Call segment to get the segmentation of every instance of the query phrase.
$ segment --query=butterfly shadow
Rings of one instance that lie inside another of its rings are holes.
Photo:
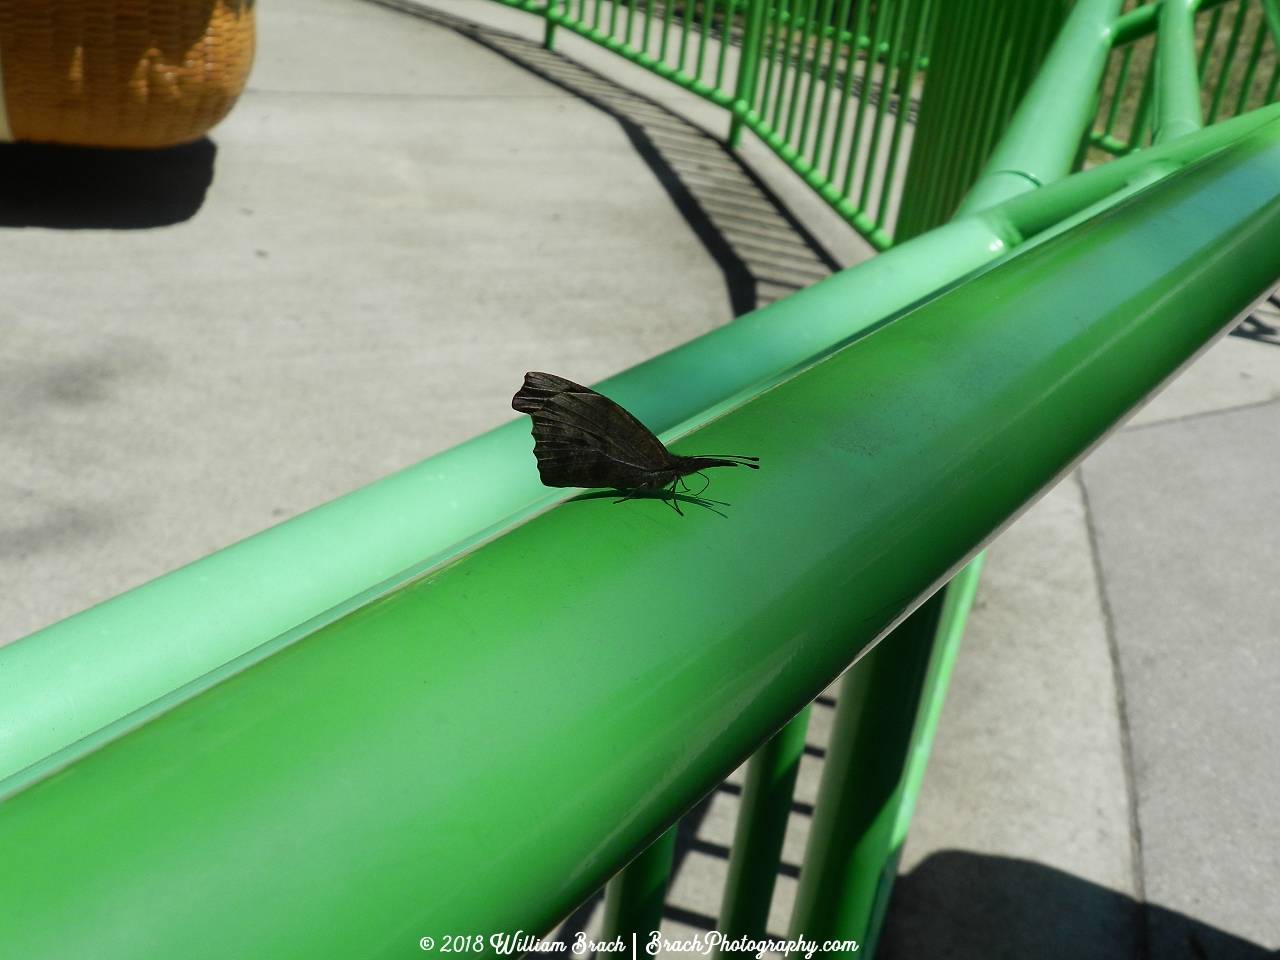
[[[653,499],[665,501],[683,515],[678,508],[678,503],[685,503],[701,507],[728,520],[728,515],[715,507],[730,507],[731,503],[715,500],[690,493],[683,493],[664,489],[662,490],[637,490],[631,491],[609,490],[600,490],[588,491],[571,498],[566,502],[573,502],[600,499],[610,499],[619,504],[627,500]]]

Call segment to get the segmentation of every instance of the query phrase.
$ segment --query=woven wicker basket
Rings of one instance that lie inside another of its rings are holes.
[[[244,86],[252,62],[254,43],[253,0],[0,0],[0,67],[10,140],[112,147],[162,147],[196,140],[226,115]]]

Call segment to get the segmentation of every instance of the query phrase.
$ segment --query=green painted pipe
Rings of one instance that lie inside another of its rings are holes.
[[[364,595],[408,570],[425,568],[551,500],[537,478],[523,417],[0,649],[0,797],[118,735],[363,601]],[[684,422],[853,335],[1006,254],[1013,246],[1113,193],[1156,164],[1189,162],[1280,116],[1280,105],[1269,106],[1159,147],[1112,162],[907,242],[868,261],[599,384],[662,435],[679,430]]]
[[[748,762],[717,928],[731,941],[741,937],[759,938],[764,936],[775,887],[795,786],[804,749],[811,707],[807,706],[764,744]]]
[[[821,786],[791,921],[790,937],[825,942],[829,940],[855,941],[860,948],[839,953],[870,955],[864,944],[875,928],[874,908],[891,848],[891,838],[915,720],[947,590],[936,592],[883,642],[852,666],[842,683]]]
[[[864,955],[872,956],[897,873],[897,866],[923,778],[949,680],[980,577],[982,553],[879,645],[848,671],[841,694],[792,921],[791,936],[859,942]]]
[[[552,509],[349,614],[0,804],[0,851],[11,868],[0,872],[0,958],[420,957],[419,937],[548,929],[663,830],[970,557],[1002,526],[1280,276],[1280,125],[1271,124],[1242,143],[935,299],[699,429],[675,449],[760,455],[760,471],[718,470],[710,487],[720,512],[589,494]]]
[[[1200,100],[1200,81],[1195,54],[1195,35],[1194,16],[1196,0],[1162,0],[1159,16],[1158,40],[1155,57],[1157,121],[1153,143],[1160,144],[1192,133],[1204,126]]]
[[[1097,108],[1097,93],[1111,49],[1111,30],[1123,0],[1080,0],[1076,4],[978,180],[955,215],[960,218],[985,210],[1010,198],[1064,178],[1069,174],[1083,134],[1092,122]]]
[[[306,513],[0,649],[0,796],[106,741],[358,604],[366,593],[408,569],[426,567],[490,534],[495,528],[560,496],[540,485],[526,418],[522,418]],[[918,240],[835,276],[607,380],[599,386],[659,433],[667,433],[698,414],[854,335],[1007,252],[1007,245],[987,224],[975,221]]]
[[[1020,238],[1036,236],[1096,203],[1106,199],[1136,182],[1149,182],[1153,176],[1165,175],[1182,166],[1200,161],[1212,153],[1226,148],[1258,129],[1280,119],[1280,104],[1273,104],[1206,128],[1184,137],[1143,150],[1073,175],[1042,189],[1022,194],[980,214],[992,224],[992,230],[1010,238],[1011,244],[1017,244]]]
[[[652,933],[658,930],[662,919],[677,837],[677,826],[673,825],[609,881],[606,887],[603,919],[600,940],[612,942],[620,938],[629,946],[634,940],[647,942]]]

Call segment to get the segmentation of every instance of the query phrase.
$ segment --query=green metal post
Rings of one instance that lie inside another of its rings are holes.
[[[811,707],[806,707],[754,754],[748,765],[719,919],[718,928],[730,940],[741,936],[762,937],[765,932],[801,758],[803,754]]]
[[[559,9],[562,0],[547,0],[546,8],[540,12],[544,19],[544,32],[543,45],[545,49],[552,50],[554,46],[557,24],[562,15]]]
[[[629,864],[609,881],[606,888],[601,939],[609,942],[619,937],[628,942],[634,934],[642,942],[660,926],[673,858],[678,826],[672,826]]]
[[[891,849],[899,796],[915,718],[948,589],[943,587],[884,640],[849,669],[842,686],[806,856],[792,918],[790,936],[818,940],[853,940],[862,946],[873,932],[873,913]]]
[[[894,239],[899,243],[950,220],[981,172],[1026,90],[1031,86],[1070,5],[1065,0],[953,0],[940,6]],[[1051,136],[1054,124],[1039,133]]]
[[[1195,39],[1194,16],[1197,0],[1163,0],[1160,11],[1155,65],[1157,80],[1157,119],[1154,143],[1161,143],[1194,132],[1203,126],[1200,97],[1200,85],[1194,47]]]
[[[1023,98],[981,176],[958,211],[957,217],[986,209],[1009,198],[1063,178],[1069,174],[1083,135],[1095,115],[1097,93],[1111,48],[1110,41],[1112,25],[1119,12],[1122,0],[1080,0],[1064,25],[1031,86]]]
[[[753,108],[760,63],[759,48],[764,25],[767,0],[750,0],[745,12],[744,33],[740,54],[734,99],[731,105],[731,119],[728,140],[729,146],[736,149],[740,144],[743,125],[743,116]],[[726,27],[726,37],[722,42],[728,43]]]

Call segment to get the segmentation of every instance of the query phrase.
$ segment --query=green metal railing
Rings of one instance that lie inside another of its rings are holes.
[[[732,114],[729,142],[736,145],[744,127],[754,132],[875,247],[882,249],[948,220],[974,181],[1039,68],[1070,4],[1063,0],[972,0],[964,4],[927,0],[706,0],[700,3],[668,3],[663,0],[499,0],[546,18],[547,46],[561,25],[725,108]],[[1177,20],[1195,49],[1197,86],[1206,124],[1236,116],[1280,99],[1280,0],[1180,0],[1179,4],[1125,0],[1128,10],[1111,29],[1110,55],[1089,145],[1115,156],[1149,144],[1155,133],[1155,35],[1164,9],[1168,53],[1188,56],[1187,44],[1173,42]],[[1189,72],[1177,67],[1164,73],[1191,83]],[[1177,109],[1165,94],[1166,109]]]
[[[946,191],[915,192],[918,234],[877,257],[598,385],[680,450],[737,449],[761,456],[764,470],[716,478],[727,516],[639,500],[625,506],[540,486],[524,418],[0,650],[0,858],[21,868],[0,871],[0,957],[419,956],[419,937],[547,930],[607,881],[606,933],[651,928],[670,862],[671,824],[748,756],[752,757],[721,922],[724,932],[762,933],[807,703],[856,659],[846,675],[792,923],[808,939],[854,941],[873,954],[985,542],[1280,277],[1280,105],[1264,106],[1202,129],[1201,64],[1170,40],[1153,94],[1153,146],[1073,175],[1116,35],[1119,0],[1080,0],[1025,84],[1016,70],[974,69],[985,129],[963,128],[948,152],[936,110],[923,156],[928,106],[964,100],[937,80],[963,55],[1001,57],[1021,29],[1036,43],[1055,13],[1005,17],[994,0],[979,28],[956,36],[940,10],[912,170],[938,172],[965,200],[951,223]],[[725,65],[712,90],[730,81],[737,10],[643,8],[686,44],[686,77]],[[847,21],[821,4],[777,14],[760,42],[782,31],[775,84]],[[645,41],[641,8],[577,3],[559,9],[628,44]],[[1172,1],[1153,15],[1163,41],[1184,28],[1187,8]]]
[[[877,248],[888,248],[910,145],[910,132],[938,4],[933,0],[626,0],[500,0],[547,18],[546,43],[551,46],[557,27],[572,30],[730,111],[733,118],[729,140],[735,145],[745,127],[759,136]]]
[[[1089,139],[1094,148],[1118,156],[1150,144],[1158,135],[1158,75],[1157,28],[1171,33],[1163,53],[1183,61],[1164,75],[1179,78],[1189,89],[1182,94],[1182,112],[1194,109],[1202,122],[1211,124],[1280,100],[1280,59],[1277,54],[1280,38],[1280,4],[1275,0],[1207,0],[1166,5],[1155,2],[1130,3],[1130,8],[1117,25],[1113,50],[1101,92],[1099,113]],[[1198,97],[1190,93],[1193,84]]]

